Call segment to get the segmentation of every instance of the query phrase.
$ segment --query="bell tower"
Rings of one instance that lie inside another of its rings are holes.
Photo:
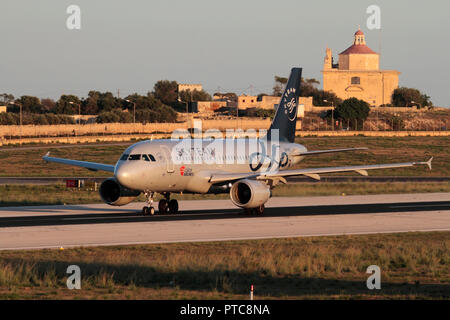
[[[326,50],[326,54],[324,60],[324,64],[323,69],[326,70],[332,69],[332,53],[331,49],[327,47]]]
[[[358,31],[354,34],[354,45],[366,45],[365,37],[364,33],[360,30],[360,27],[358,27]]]

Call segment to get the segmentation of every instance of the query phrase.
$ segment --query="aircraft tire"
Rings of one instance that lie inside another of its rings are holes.
[[[158,207],[160,215],[161,214],[166,214],[168,212],[169,206],[168,208],[168,203],[166,199],[161,199],[159,202]]]
[[[262,215],[264,212],[265,207],[264,204],[260,205],[259,207],[255,208],[255,213],[258,215]]]
[[[154,215],[155,213],[155,209],[152,207],[143,207],[142,212],[143,215]]]
[[[175,199],[173,199],[169,201],[168,205],[169,211],[171,214],[175,214],[178,213],[179,208],[178,201]]]

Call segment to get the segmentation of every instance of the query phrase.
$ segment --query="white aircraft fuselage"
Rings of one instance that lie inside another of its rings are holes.
[[[214,173],[244,173],[253,172],[258,173],[277,170],[286,170],[299,163],[304,157],[291,155],[308,151],[302,144],[280,142],[275,152],[275,145],[267,144],[270,150],[262,153],[250,148],[263,144],[257,139],[251,139],[223,139],[212,141],[200,139],[188,139],[189,144],[184,144],[179,141],[161,140],[145,141],[134,144],[127,148],[116,164],[114,174],[120,184],[130,189],[142,191],[149,190],[156,192],[208,193],[213,185],[207,178]]]

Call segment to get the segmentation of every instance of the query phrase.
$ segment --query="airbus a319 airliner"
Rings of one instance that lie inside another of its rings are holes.
[[[264,206],[271,196],[271,190],[281,183],[287,183],[286,177],[303,175],[320,181],[320,174],[343,172],[354,172],[366,176],[368,170],[407,167],[418,165],[428,165],[431,171],[431,159],[425,162],[418,162],[298,169],[291,168],[306,157],[327,153],[363,150],[368,148],[356,148],[309,151],[303,145],[294,143],[302,68],[292,68],[290,76],[271,125],[266,135],[258,138],[219,139],[177,139],[144,141],[132,145],[126,149],[118,161],[113,165],[50,157],[48,153],[42,158],[46,161],[82,167],[95,171],[99,170],[113,173],[114,176],[103,181],[99,189],[102,200],[109,205],[120,206],[130,203],[141,193],[145,194],[147,202],[142,210],[143,214],[154,215],[153,198],[155,193],[161,193],[164,197],[158,204],[159,214],[178,212],[178,201],[169,197],[173,193],[185,193],[208,194],[229,193],[232,203],[250,213],[263,214]]]

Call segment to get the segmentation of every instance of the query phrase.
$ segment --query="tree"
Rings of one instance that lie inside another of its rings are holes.
[[[12,94],[2,93],[4,94],[0,94],[0,104],[4,105],[8,105],[10,102],[14,101],[14,96]]]
[[[82,108],[84,112],[84,114],[92,114],[90,115],[98,114],[99,111],[98,102],[101,92],[92,90],[88,92],[88,97],[82,101]]]
[[[275,83],[275,84],[273,88],[273,95],[276,96],[280,96],[283,94],[283,90],[288,80],[288,78],[276,76],[274,77]]]
[[[41,100],[42,108],[42,110],[44,113],[48,113],[53,111],[56,105],[55,101],[53,99],[47,98],[45,98]]]
[[[404,87],[399,88],[395,89],[392,95],[392,105],[400,107],[409,107],[417,103],[419,104],[418,107],[431,106],[433,105],[431,101],[429,95],[423,94],[417,89]]]
[[[236,93],[231,92],[225,93],[224,93],[217,92],[213,95],[219,97],[219,99],[224,99],[231,102],[236,102],[238,101],[238,97],[237,97]]]
[[[369,104],[363,100],[360,100],[356,98],[350,98],[345,100],[339,105],[335,108],[334,113],[334,118],[349,124],[350,127],[357,130],[362,127],[363,121],[368,117],[370,110]],[[331,109],[327,113],[326,117],[331,118],[332,114]]]
[[[170,105],[173,103],[177,102],[178,96],[178,83],[175,81],[163,80],[159,80],[161,81],[156,82],[154,86],[154,96],[155,98],[160,100],[163,104]]]
[[[71,95],[62,95],[58,101],[57,100],[56,105],[54,111],[54,112],[58,114],[78,114],[78,106],[81,102],[79,98],[77,96]],[[69,103],[73,101],[73,104]]]
[[[131,123],[133,120],[133,115],[128,112],[124,111],[121,109],[113,109],[113,110],[100,113],[98,117],[97,118],[97,122],[100,123]]]
[[[325,91],[317,88],[316,85],[321,83],[315,79],[305,79],[301,78],[301,89],[300,96],[306,97],[313,96],[313,105],[318,106],[327,106],[331,104],[336,106],[342,103],[341,99],[337,97],[335,93],[329,91]]]
[[[94,96],[97,96],[97,104],[98,110],[99,112],[110,111],[117,108],[121,108],[121,103],[118,98],[114,97],[114,96],[111,92],[107,92],[101,93],[102,92],[98,92],[94,93]]]
[[[24,95],[26,96],[22,96],[17,100],[22,106],[22,112],[27,113],[42,113],[43,111],[43,107],[39,98],[32,96],[28,96]]]
[[[189,90],[184,90],[178,93],[180,100],[185,102],[202,101],[211,101],[211,97],[206,91],[202,90],[201,91],[195,90],[192,91],[188,89]]]

